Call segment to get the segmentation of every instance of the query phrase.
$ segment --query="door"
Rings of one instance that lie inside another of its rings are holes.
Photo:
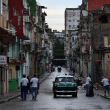
[[[107,47],[108,45],[108,36],[104,36],[104,47]]]

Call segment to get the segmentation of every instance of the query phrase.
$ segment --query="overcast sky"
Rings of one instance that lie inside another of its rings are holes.
[[[82,0],[37,0],[39,6],[40,5],[47,7],[48,8],[44,10],[47,14],[46,18],[46,22],[47,22],[50,28],[52,28],[52,30],[56,30],[60,31],[64,30],[64,16],[65,8],[77,8],[80,4],[81,6]]]

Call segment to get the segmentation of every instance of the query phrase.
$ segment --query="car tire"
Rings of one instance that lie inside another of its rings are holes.
[[[56,93],[54,93],[54,98],[56,98]]]
[[[72,94],[72,97],[74,97],[74,94]]]
[[[73,94],[72,93],[72,97],[77,97],[77,92]]]
[[[74,96],[77,97],[77,93],[78,92],[74,93]]]

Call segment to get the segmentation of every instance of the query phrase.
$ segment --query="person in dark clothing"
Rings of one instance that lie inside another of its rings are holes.
[[[29,83],[27,83],[27,93],[30,93],[30,79],[28,75],[27,78]]]
[[[94,96],[93,85],[90,85],[89,92],[89,96],[92,97]]]
[[[73,67],[73,73],[75,76],[75,69]]]

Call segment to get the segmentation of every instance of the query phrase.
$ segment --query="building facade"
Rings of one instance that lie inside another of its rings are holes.
[[[65,11],[65,33],[64,48],[65,52],[64,52],[66,60],[67,58],[67,62],[66,64],[67,68],[69,68],[75,66],[74,68],[77,68],[77,63],[75,62],[73,62],[73,57],[74,53],[73,49],[74,51],[78,46],[79,45],[75,44],[76,39],[77,41],[78,34],[77,36],[79,22],[80,16],[80,10],[77,8],[66,8]]]

